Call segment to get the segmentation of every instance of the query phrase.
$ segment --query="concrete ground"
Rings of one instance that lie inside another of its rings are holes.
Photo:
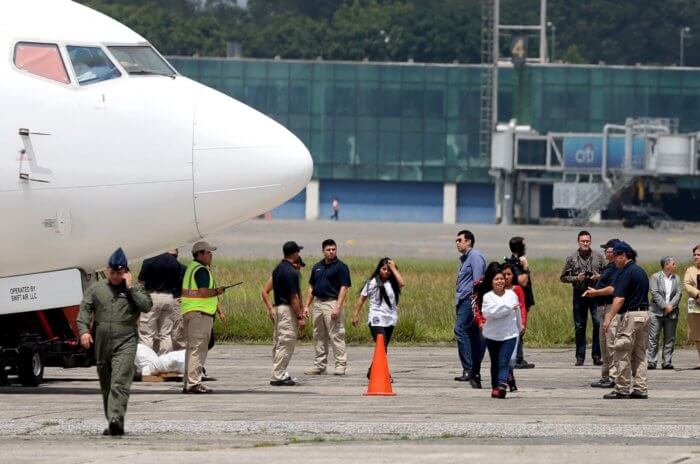
[[[507,240],[516,235],[525,237],[528,248],[528,256],[532,258],[549,257],[563,259],[577,249],[577,235],[581,228],[561,226],[508,226],[473,224],[443,225],[445,224],[282,220],[251,220],[206,239],[219,247],[216,255],[229,258],[280,257],[282,244],[288,240],[296,240],[305,247],[304,256],[320,256],[321,242],[326,238],[334,238],[338,244],[340,256],[366,256],[373,257],[390,256],[400,258],[457,259],[454,240],[458,231],[464,228],[471,230],[476,235],[476,248],[482,251],[490,259],[499,259],[509,253]],[[628,229],[609,227],[585,227],[591,232],[595,248],[600,250],[599,245],[611,238],[618,238],[628,241],[638,252],[642,261],[655,261],[666,255],[675,256],[678,261],[690,261],[692,257],[691,249],[699,242],[698,230],[677,228],[658,230],[653,230],[643,227]]]
[[[605,390],[588,387],[599,375],[599,368],[589,364],[575,369],[573,350],[527,350],[528,358],[538,366],[534,369],[516,371],[519,389],[504,400],[490,399],[488,360],[483,367],[485,390],[474,390],[452,378],[460,372],[454,347],[390,347],[390,359],[396,397],[364,397],[366,369],[372,352],[369,346],[349,347],[349,367],[347,376],[305,376],[302,371],[311,366],[313,355],[311,346],[299,346],[288,372],[301,382],[295,387],[270,387],[270,346],[219,345],[210,353],[206,370],[218,379],[208,384],[216,391],[210,395],[182,395],[180,383],[134,383],[127,419],[127,435],[121,438],[101,437],[104,422],[95,369],[47,369],[47,382],[36,388],[0,387],[0,462],[98,463],[161,460],[168,463],[193,462],[385,463],[464,462],[474,458],[477,462],[520,463],[568,462],[700,463],[700,370],[689,369],[697,363],[696,351],[678,350],[673,358],[677,370],[650,371],[649,400],[602,400]]]

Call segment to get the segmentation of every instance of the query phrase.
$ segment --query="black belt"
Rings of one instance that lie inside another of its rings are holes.
[[[317,299],[322,302],[333,301],[333,300],[337,300],[337,297],[330,297],[326,298],[320,297],[314,297]]]
[[[637,312],[648,311],[648,307],[637,307],[635,308],[631,308],[626,310],[626,312]]]

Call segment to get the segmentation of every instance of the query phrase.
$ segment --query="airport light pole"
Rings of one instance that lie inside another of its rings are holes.
[[[546,24],[548,28],[551,28],[552,32],[551,41],[552,45],[551,46],[551,51],[550,62],[554,62],[555,60],[556,29],[556,25],[553,22],[549,21]]]
[[[680,29],[680,66],[684,66],[685,62],[685,56],[684,52],[685,44],[685,38],[691,38],[690,31],[692,30],[687,26]]]

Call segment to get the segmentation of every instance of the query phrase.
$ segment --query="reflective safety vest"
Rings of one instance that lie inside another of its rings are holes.
[[[216,312],[218,300],[218,296],[206,297],[198,297],[198,287],[194,276],[197,271],[202,268],[206,269],[210,276],[208,289],[215,289],[215,282],[213,276],[207,267],[196,261],[192,261],[188,265],[183,279],[181,299],[181,313],[183,314],[194,311],[199,311],[213,316]]]

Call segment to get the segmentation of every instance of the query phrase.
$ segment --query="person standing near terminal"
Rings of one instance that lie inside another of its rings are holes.
[[[338,197],[334,197],[331,203],[332,214],[330,218],[332,220],[338,221],[339,219],[339,213],[340,205]]]
[[[644,399],[648,398],[647,373],[647,347],[649,336],[649,280],[644,270],[635,263],[637,254],[627,242],[622,241],[614,246],[613,251],[616,266],[620,270],[614,283],[613,303],[602,324],[605,333],[609,330],[614,317],[619,316],[618,326],[615,334],[613,359],[616,366],[615,389],[602,397],[606,399],[624,399],[631,398]]]
[[[600,321],[597,315],[597,309],[594,301],[582,295],[585,291],[596,283],[604,266],[603,257],[597,252],[591,250],[591,234],[585,230],[578,233],[578,250],[566,259],[565,265],[560,277],[561,282],[571,284],[573,288],[573,313],[575,332],[576,354],[576,366],[584,366],[586,350],[586,331],[588,316],[590,312],[593,327],[592,346],[591,353],[595,365],[603,365],[601,354],[599,340]]]
[[[404,280],[392,258],[385,257],[379,261],[375,270],[363,287],[356,304],[352,318],[352,323],[355,327],[359,327],[359,317],[365,301],[369,299],[369,307],[368,324],[374,341],[376,342],[378,334],[383,334],[384,338],[385,350],[388,351],[388,346],[398,319],[398,303],[402,289],[404,285]],[[371,371],[371,365],[367,375],[369,379]]]
[[[151,297],[139,283],[132,283],[132,277],[128,269],[128,262],[123,250],[119,247],[108,260],[107,279],[98,281],[90,286],[83,297],[77,319],[81,346],[87,350],[94,343],[97,370],[102,394],[104,412],[109,426],[104,430],[103,435],[124,435],[124,421],[134,373],[138,334],[136,325],[140,314],[149,311],[152,305]]]
[[[678,323],[679,307],[682,291],[679,277],[675,274],[676,264],[674,257],[666,256],[660,260],[662,270],[652,275],[650,282],[650,289],[652,298],[650,304],[650,324],[648,348],[648,369],[656,369],[659,347],[659,340],[660,334],[663,330],[662,369],[673,369],[672,358],[675,345],[676,328]]]
[[[293,241],[288,241],[283,246],[283,259],[275,268],[272,274],[271,285],[274,295],[274,305],[270,316],[274,322],[273,345],[273,366],[270,383],[273,386],[293,386],[297,383],[286,371],[294,352],[299,330],[303,330],[306,320],[301,303],[300,277],[299,268],[305,265],[299,253],[304,248]],[[265,284],[262,293],[262,298],[269,310],[271,303],[269,299],[269,285]]]
[[[322,244],[324,258],[313,266],[310,277],[306,303],[304,310],[305,315],[309,315],[309,308],[313,302],[312,313],[314,346],[316,356],[313,368],[305,372],[306,375],[322,375],[326,370],[329,347],[329,341],[333,348],[335,363],[334,375],[345,375],[347,363],[347,357],[345,343],[345,330],[343,320],[342,308],[351,284],[349,267],[337,257],[337,247],[335,241],[331,239],[325,239]]]
[[[206,242],[201,241],[194,244],[192,250],[193,259],[187,267],[182,284],[181,311],[183,315],[186,341],[185,368],[183,393],[190,393],[199,394],[213,392],[210,388],[201,383],[215,315],[218,314],[223,323],[227,320],[220,306],[218,297],[224,293],[226,289],[217,286],[210,268],[213,256],[212,252],[218,248],[211,246]]]
[[[457,342],[459,359],[462,366],[462,376],[455,377],[455,381],[472,381],[472,387],[481,388],[480,375],[480,367],[484,349],[484,343],[478,326],[475,321],[472,300],[472,296],[475,282],[484,276],[486,265],[486,260],[483,254],[474,248],[475,242],[475,235],[470,230],[460,230],[455,241],[457,250],[460,254],[460,263],[457,275],[455,297],[456,315],[454,331]]]
[[[509,242],[509,247],[512,254],[510,258],[506,259],[506,263],[512,265],[513,277],[513,284],[521,286],[525,299],[525,307],[520,309],[527,314],[535,305],[534,293],[531,274],[528,261],[526,257],[526,243],[523,237],[516,236],[511,238]],[[525,325],[523,323],[523,332],[519,337],[516,352],[515,368],[521,369],[534,368],[535,365],[526,361],[524,357],[524,347]]]
[[[601,273],[600,277],[596,283],[595,288],[590,288],[582,295],[585,297],[594,298],[597,309],[597,316],[600,321],[604,320],[612,305],[615,279],[619,271],[615,264],[613,252],[614,246],[621,241],[618,239],[611,239],[600,247],[605,250],[605,257],[608,263]],[[603,332],[601,324],[599,335],[599,340],[603,363],[601,367],[601,379],[590,384],[592,388],[612,388],[615,384],[614,379],[616,375],[616,368],[613,361],[614,341],[619,316],[612,318],[609,330]]]
[[[138,279],[152,298],[153,304],[152,310],[146,313],[142,313],[139,322],[139,343],[149,347],[160,355],[176,350],[183,349],[185,345],[182,331],[175,330],[182,325],[178,299],[180,298],[182,278],[181,265],[177,260],[178,250],[174,249],[157,256],[144,260]]]
[[[696,245],[693,249],[693,253],[694,265],[687,268],[683,279],[684,287],[688,295],[688,340],[695,343],[699,359],[696,369],[700,369],[700,245]]]

